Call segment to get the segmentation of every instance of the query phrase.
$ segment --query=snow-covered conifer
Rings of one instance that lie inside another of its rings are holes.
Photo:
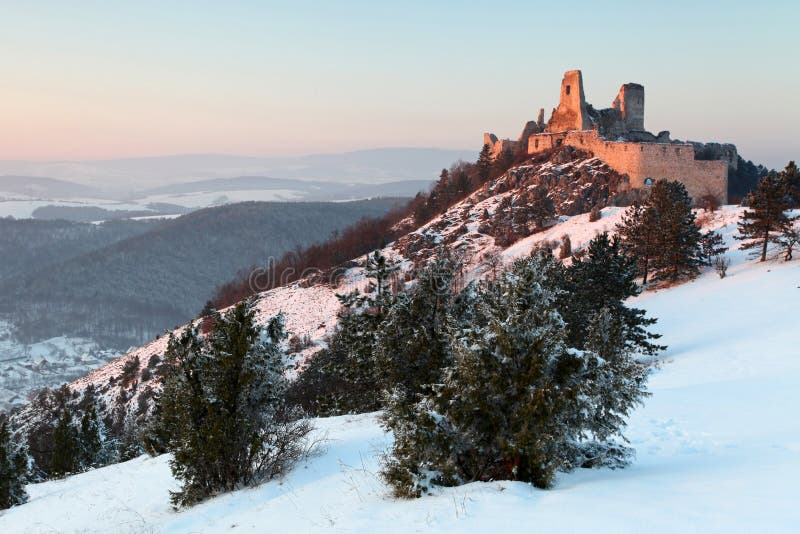
[[[50,475],[57,478],[78,472],[81,466],[81,447],[78,430],[74,424],[71,412],[69,408],[65,406],[62,410],[53,432],[52,457],[50,468]]]
[[[744,241],[740,248],[744,250],[753,250],[753,255],[759,258],[761,262],[766,261],[768,248],[772,244],[778,244],[782,234],[792,227],[793,222],[798,217],[789,217],[785,212],[789,206],[786,184],[775,175],[771,174],[761,179],[758,184],[757,189],[749,194],[746,200],[747,208],[738,224],[739,233],[734,238]]]
[[[5,509],[26,502],[28,498],[25,488],[25,484],[28,474],[28,459],[24,449],[13,442],[9,419],[0,413],[0,509]]]
[[[255,484],[281,473],[303,453],[305,437],[311,428],[288,408],[285,401],[286,382],[281,344],[286,338],[283,315],[276,316],[263,328],[255,320],[255,310],[249,303],[244,302],[218,317],[210,334],[199,340],[193,331],[186,332],[180,340],[171,340],[170,348],[177,353],[167,355],[167,360],[174,363],[175,368],[165,379],[165,390],[171,397],[161,396],[163,425],[168,431],[169,440],[168,447],[174,454],[171,464],[174,476],[183,483],[181,489],[171,494],[174,506],[188,506],[219,492],[232,490],[240,486]]]

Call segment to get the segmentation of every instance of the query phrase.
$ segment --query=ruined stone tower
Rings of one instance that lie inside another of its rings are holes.
[[[590,129],[591,125],[587,110],[582,79],[582,74],[580,70],[572,70],[565,73],[562,81],[559,105],[553,112],[547,127],[547,132],[560,132]]]
[[[660,179],[677,180],[685,185],[690,196],[696,199],[709,194],[716,196],[721,202],[727,202],[728,172],[736,169],[738,158],[736,147],[731,144],[684,142],[670,140],[669,131],[661,131],[656,135],[644,129],[644,86],[636,83],[627,83],[621,86],[611,108],[597,109],[586,102],[580,69],[565,72],[562,82],[559,104],[546,124],[540,111],[538,121],[527,121],[519,140],[499,139],[492,134],[484,134],[484,143],[489,145],[494,157],[506,153],[514,153],[518,148],[527,146],[527,154],[537,154],[563,146],[571,146],[593,154],[621,174],[627,175],[631,188],[647,188]]]
[[[633,130],[644,131],[644,86],[634,83],[627,83],[620,88],[619,92],[612,105],[614,109],[618,110],[625,125],[625,128],[629,131]]]

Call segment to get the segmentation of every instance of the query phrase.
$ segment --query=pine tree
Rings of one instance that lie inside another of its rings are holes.
[[[770,174],[759,181],[757,189],[747,196],[747,209],[738,224],[738,234],[733,238],[744,241],[740,248],[744,250],[753,250],[753,257],[759,257],[761,262],[766,261],[769,244],[779,244],[779,238],[792,224],[798,217],[788,217],[785,212],[788,208],[788,204],[785,184],[774,175]]]
[[[173,475],[182,482],[181,490],[172,493],[173,506],[186,506],[196,503],[216,493],[258,483],[280,474],[302,454],[304,440],[311,428],[287,408],[285,400],[286,382],[281,344],[286,338],[283,315],[275,316],[264,329],[256,323],[254,308],[245,301],[217,318],[211,333],[200,341],[193,331],[186,332],[180,340],[171,344],[178,354],[168,354],[168,361],[176,361],[174,370],[165,380],[165,390],[174,396],[168,400],[163,396],[162,417],[165,427],[170,431],[169,448],[173,453],[171,464]]]
[[[427,222],[431,217],[431,211],[428,203],[430,199],[421,193],[418,193],[413,201],[414,205],[413,217],[416,224],[421,225]]]
[[[379,327],[376,337],[375,349],[380,375],[386,389],[400,388],[410,399],[422,393],[428,393],[441,374],[441,370],[449,361],[449,337],[451,325],[450,307],[452,296],[452,288],[455,278],[453,260],[441,250],[432,262],[420,271],[412,288],[406,293],[398,296]]]
[[[655,324],[656,320],[645,316],[645,311],[637,308],[628,308],[625,304],[626,300],[639,294],[641,290],[636,283],[637,270],[635,265],[636,261],[623,253],[619,240],[610,238],[605,232],[592,239],[585,249],[586,253],[580,258],[574,258],[572,263],[566,270],[563,276],[564,281],[559,288],[563,290],[557,300],[558,308],[567,324],[568,338],[570,346],[581,349],[585,346],[588,326],[591,319],[598,310],[605,308],[619,321],[624,325],[625,340],[627,349],[653,355],[666,348],[652,342],[662,336],[646,331],[647,327]]]
[[[629,344],[624,321],[608,307],[602,307],[590,320],[586,336],[585,351],[583,358],[586,366],[584,380],[591,383],[592,387],[584,389],[584,393],[591,396],[580,411],[575,412],[579,420],[571,424],[585,429],[592,439],[576,443],[575,450],[570,454],[576,467],[594,467],[599,466],[622,467],[633,457],[633,450],[609,439],[619,434],[626,425],[626,416],[649,395],[645,389],[649,370],[645,365],[636,360]]]
[[[378,314],[384,314],[392,299],[392,282],[400,268],[397,264],[387,259],[380,251],[376,250],[373,254],[367,256],[363,266],[365,274],[371,281],[370,288],[375,292],[375,296],[371,298],[371,304],[375,307]]]
[[[699,274],[699,268],[702,263],[702,255],[700,247],[701,235],[695,223],[695,217],[691,209],[691,200],[683,184],[676,181],[659,180],[651,188],[648,199],[642,204],[636,204],[627,211],[617,229],[625,251],[637,260],[640,274],[645,284],[649,281],[676,281],[681,278],[693,278]]]
[[[478,176],[481,183],[485,183],[490,178],[493,165],[493,161],[490,144],[484,144],[482,148],[477,162]]]
[[[127,414],[124,418],[121,435],[118,440],[116,451],[116,458],[118,462],[125,462],[139,457],[145,452],[140,442],[137,432],[136,418],[131,414]]]
[[[369,292],[362,294],[358,291],[345,295],[337,295],[343,307],[338,315],[337,328],[326,350],[316,355],[309,366],[299,379],[299,383],[292,386],[292,397],[303,389],[307,398],[298,402],[317,415],[334,415],[375,411],[380,408],[385,380],[381,375],[378,365],[375,346],[377,332],[395,298],[392,292],[393,281],[398,269],[397,265],[383,256],[380,251],[374,251],[363,264],[364,272],[369,280]]]
[[[704,265],[711,266],[713,265],[716,257],[721,256],[728,250],[721,235],[713,231],[708,231],[701,236],[701,255]]]
[[[691,208],[691,199],[682,183],[675,181],[658,180],[651,190],[648,203],[654,209],[659,230],[659,237],[657,241],[659,252],[653,259],[654,274],[653,281],[663,280],[676,281],[681,278],[695,278],[698,274],[702,259],[700,247],[701,236]]]
[[[519,201],[520,206],[516,209],[515,222],[518,226],[533,223],[534,229],[539,230],[545,227],[547,223],[551,221],[555,215],[555,209],[553,200],[549,197],[549,193],[547,188],[543,186],[537,186],[520,198]],[[522,234],[527,235],[527,231]]]
[[[455,308],[471,308],[458,314],[467,319],[452,336],[453,363],[443,370],[439,384],[412,404],[398,391],[390,397],[381,422],[394,433],[393,447],[382,472],[398,496],[418,497],[432,485],[454,485],[479,480],[522,480],[540,487],[549,487],[556,472],[582,465],[624,465],[632,451],[613,444],[612,437],[619,436],[628,412],[643,399],[645,371],[629,354],[621,321],[604,312],[604,321],[593,319],[589,346],[598,352],[569,350],[564,323],[556,307],[558,292],[549,288],[548,272],[559,273],[544,255],[519,260],[495,281],[469,286]]]
[[[69,408],[65,406],[62,410],[53,433],[53,448],[52,459],[50,469],[50,475],[56,478],[60,478],[75,473],[79,471],[81,466],[81,447],[78,430],[74,425],[72,420],[72,416]]]
[[[620,238],[624,252],[636,260],[639,275],[643,279],[642,283],[647,284],[651,272],[654,259],[658,253],[658,234],[657,219],[655,211],[652,207],[636,203],[624,213],[621,221],[616,227],[616,233]]]
[[[80,461],[83,468],[88,468],[97,467],[103,464],[102,451],[103,453],[103,437],[101,433],[101,422],[98,417],[96,407],[93,403],[89,405],[81,419],[79,435],[81,457]]]
[[[25,489],[25,484],[28,474],[28,462],[27,455],[22,447],[17,446],[12,440],[9,419],[0,413],[0,510],[24,503],[29,499]]]
[[[785,168],[779,175],[779,179],[784,186],[787,198],[787,208],[796,208],[800,207],[800,171],[794,161],[790,161]]]

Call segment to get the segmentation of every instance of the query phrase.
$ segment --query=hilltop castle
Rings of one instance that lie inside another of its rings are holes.
[[[620,173],[628,175],[631,187],[638,188],[647,187],[659,179],[678,180],[685,185],[689,194],[694,198],[710,194],[716,196],[722,203],[727,202],[728,172],[737,169],[738,155],[735,146],[731,144],[682,142],[671,140],[668,130],[654,135],[644,129],[644,86],[634,83],[623,84],[610,108],[598,110],[586,102],[581,71],[575,70],[566,72],[562,81],[559,105],[553,111],[549,121],[544,122],[544,109],[540,110],[538,120],[528,122],[518,140],[500,139],[490,133],[484,134],[484,143],[489,145],[494,156],[525,149],[528,154],[535,154],[561,146],[570,146],[589,151]]]

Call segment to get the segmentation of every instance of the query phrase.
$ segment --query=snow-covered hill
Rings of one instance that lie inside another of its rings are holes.
[[[465,282],[482,276],[546,243],[557,243],[565,235],[569,235],[574,252],[584,248],[596,234],[607,231],[612,232],[626,209],[617,207],[604,208],[600,220],[591,221],[588,213],[573,215],[597,201],[604,203],[619,191],[622,178],[599,159],[587,153],[571,149],[556,152],[513,168],[498,178],[491,181],[426,224],[414,230],[411,219],[398,223],[413,229],[382,250],[384,255],[397,261],[406,274],[425,263],[443,246],[460,257],[461,274]],[[260,320],[265,321],[279,312],[285,313],[287,329],[291,335],[312,340],[310,346],[294,356],[296,368],[301,370],[307,360],[322,346],[335,327],[340,304],[336,295],[364,288],[366,281],[361,267],[353,267],[331,281],[323,277],[312,282],[305,280],[258,294],[257,299]],[[156,379],[143,384],[130,383],[126,392],[116,380],[126,363],[137,358],[142,371],[153,356],[163,356],[168,338],[162,337],[117,359],[72,383],[71,388],[81,390],[91,383],[110,406],[124,404],[131,410],[140,408],[139,396],[159,387]],[[508,244],[508,237],[513,211],[525,203],[526,195],[540,185],[546,185],[560,215],[557,224]],[[741,208],[727,207],[713,214],[701,213],[704,230],[726,228],[732,233]]]
[[[378,477],[380,456],[392,439],[378,427],[374,415],[315,420],[319,432],[329,440],[321,453],[299,466],[284,479],[216,498],[183,512],[170,511],[167,492],[173,484],[166,457],[138,459],[69,478],[28,486],[31,502],[0,514],[0,532],[320,532],[531,532],[796,532],[799,526],[796,506],[800,499],[800,423],[795,412],[800,403],[800,348],[796,328],[800,291],[800,262],[753,264],[738,249],[730,252],[733,263],[725,280],[708,271],[694,282],[637,296],[635,304],[660,320],[656,327],[668,347],[649,382],[653,396],[632,416],[627,433],[638,453],[633,465],[623,470],[589,470],[560,475],[553,490],[540,490],[515,482],[475,483],[411,501],[394,501]],[[589,236],[612,220],[613,212],[593,226],[574,218],[561,225],[576,224],[576,233]],[[725,209],[716,220],[730,240],[736,209]],[[284,289],[264,298],[274,299],[293,290]],[[306,319],[310,329],[320,317]]]

